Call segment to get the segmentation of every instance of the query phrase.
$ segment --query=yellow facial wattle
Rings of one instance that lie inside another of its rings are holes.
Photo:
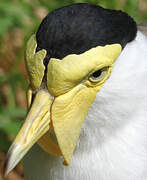
[[[44,49],[36,53],[37,43],[36,44],[36,39],[35,35],[32,35],[32,36],[29,40],[27,44],[26,51],[25,60],[28,73],[30,79],[30,83],[32,90],[34,90],[38,89],[41,85],[44,75],[45,67],[43,63],[43,59],[44,59],[47,53]]]
[[[121,44],[115,44],[95,47],[79,55],[73,54],[69,55],[62,59],[51,58],[46,68],[44,65],[43,61],[46,55],[46,50],[42,50],[36,53],[37,45],[34,34],[28,42],[26,54],[26,64],[30,80],[30,84],[27,95],[28,105],[29,111],[25,122],[22,128],[16,138],[9,151],[6,167],[7,174],[16,164],[16,160],[19,161],[31,147],[36,142],[48,153],[59,156],[63,156],[65,161],[64,164],[69,164],[77,142],[83,122],[93,101],[95,100],[97,93],[101,88],[110,75],[115,61],[121,52]],[[50,131],[52,129],[57,141],[57,143],[51,138]]]

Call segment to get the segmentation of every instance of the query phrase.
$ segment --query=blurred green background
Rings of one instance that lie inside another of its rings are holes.
[[[34,33],[44,16],[49,12],[56,8],[62,7],[62,6],[74,3],[83,2],[88,2],[97,4],[107,8],[116,9],[120,9],[126,12],[130,15],[135,19],[137,23],[140,23],[147,20],[147,0],[86,0],[88,1],[82,0],[0,0],[0,167],[1,167],[7,151],[11,143],[18,131],[25,116],[26,112],[26,102],[25,93],[27,86],[27,74],[25,69],[24,60],[24,51],[26,42],[32,33]],[[21,168],[17,168],[11,177],[7,178],[12,180],[23,179],[23,171]]]

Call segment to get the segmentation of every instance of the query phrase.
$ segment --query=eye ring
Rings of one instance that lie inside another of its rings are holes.
[[[106,77],[109,67],[105,67],[96,71],[92,74],[91,75],[89,78],[89,81],[94,82],[96,83],[101,81]]]

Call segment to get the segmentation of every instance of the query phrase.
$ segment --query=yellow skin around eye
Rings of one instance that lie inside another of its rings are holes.
[[[97,90],[96,91],[100,90],[98,89],[101,88],[104,83],[109,77],[112,71],[113,65],[109,66],[109,68],[107,70],[107,71],[101,80],[97,82],[96,81],[94,82],[95,81],[92,82],[89,78],[85,83],[85,85],[88,87],[93,87]]]
[[[102,81],[105,77],[105,75],[106,77],[109,69],[109,67],[104,67],[106,68],[102,68],[102,69],[97,71],[89,76],[88,80],[89,78],[89,82],[90,81],[93,83],[97,83]],[[99,74],[94,74],[97,73]]]
[[[25,59],[26,65],[27,68],[30,81],[31,88],[34,90],[38,89],[41,85],[44,75],[45,67],[43,63],[43,59],[46,57],[46,53],[48,53],[44,49],[36,53],[35,51],[36,51],[37,44],[35,35],[32,35],[27,44],[26,51],[26,55]]]

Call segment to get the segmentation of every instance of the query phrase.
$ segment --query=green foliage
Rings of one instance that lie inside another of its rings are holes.
[[[1,0],[0,3],[0,36],[2,36],[4,32],[5,32],[9,30],[14,28],[15,27],[21,27],[27,31],[28,31],[28,26],[26,26],[25,19],[28,18],[34,23],[32,24],[39,23],[37,18],[33,13],[33,5],[29,3],[25,2],[25,0],[20,0],[13,2],[10,0]]]
[[[26,109],[22,109],[18,107],[16,103],[16,99],[15,99],[17,91],[16,92],[16,87],[21,87],[25,92],[26,88],[26,81],[21,73],[17,72],[12,72],[4,75],[0,75],[0,87],[1,87],[5,84],[9,85],[9,90],[8,92],[6,102],[7,100],[7,108],[4,104],[2,96],[1,89],[0,90],[0,149],[6,152],[10,144],[10,141],[8,136],[10,136],[13,138],[15,137],[19,130],[22,123],[21,119],[22,120],[25,116],[26,112]]]
[[[2,131],[0,133],[0,150],[6,152],[7,152],[8,149],[11,143],[12,142],[8,139],[7,134]]]
[[[141,18],[139,14],[139,1],[137,0],[126,0],[126,3],[124,7],[124,11],[125,11],[130,15],[138,22],[142,21],[141,20]]]
[[[0,129],[4,132],[8,134],[10,134],[14,136],[16,136],[16,134],[18,131],[21,125],[21,122],[14,119],[18,119],[18,118],[22,119],[25,115],[25,110],[18,108],[7,108],[5,109],[1,109],[0,120],[1,124],[0,122]]]

